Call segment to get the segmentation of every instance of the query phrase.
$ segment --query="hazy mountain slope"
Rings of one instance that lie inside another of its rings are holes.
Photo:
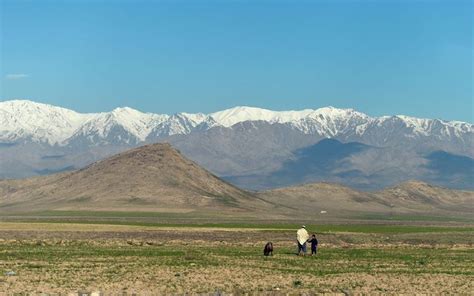
[[[298,183],[307,182],[307,178],[326,178],[332,174],[337,175],[350,172],[354,174],[356,173],[348,158],[350,156],[373,148],[363,144],[354,142],[344,144],[336,140],[330,139],[325,139],[314,145],[297,150],[294,154],[294,159],[288,161],[284,163],[281,169],[273,173],[272,176],[280,180],[286,179],[291,183]]]
[[[428,161],[426,167],[430,173],[425,179],[429,182],[442,185],[442,186],[452,188],[474,189],[474,159],[466,156],[455,155],[442,151],[436,151],[429,154],[425,157]]]
[[[247,121],[238,123],[229,128],[225,128],[220,126],[187,135],[176,136],[165,139],[181,150],[188,157],[221,176],[239,174],[245,174],[270,172],[278,168],[280,164],[292,155],[292,151],[303,146],[310,145],[321,138],[299,133],[287,125],[277,123],[273,124],[263,121]]]
[[[349,156],[372,148],[359,143],[354,143],[344,144],[336,140],[330,139],[325,139],[313,145],[295,150],[286,160],[282,162],[279,168],[265,174],[253,174],[225,177],[229,181],[245,188],[260,189],[264,189],[282,187],[311,182],[321,181],[340,182],[341,178],[337,174],[352,174],[351,178],[356,178],[363,173],[358,171],[351,166]],[[350,181],[347,177],[345,181]]]
[[[379,148],[355,142],[349,143],[342,143],[333,139],[324,139],[316,144],[296,150],[278,169],[266,174],[254,174],[226,177],[227,180],[244,188],[257,189],[268,189],[312,182],[332,182],[344,184],[351,187],[366,190],[380,189],[409,180],[417,178],[430,183],[441,184],[445,187],[474,190],[474,159],[464,156],[459,156],[445,152],[434,152],[427,155],[410,150],[398,148]]]
[[[117,153],[130,149],[133,145],[102,145],[85,147],[57,146],[50,146],[43,143],[26,143],[24,144],[16,144],[0,148],[0,179],[15,179],[43,175],[41,172],[47,170],[52,171],[59,171],[65,168],[76,169],[82,168],[96,161],[100,160]]]
[[[160,209],[191,210],[201,209],[226,210],[237,210],[253,208],[258,201],[250,194],[224,182],[199,166],[185,158],[168,144],[154,144],[141,147],[124,152],[98,162],[78,171],[22,180],[0,181],[0,201],[2,209],[21,209],[29,211],[43,209],[87,209],[91,210],[106,209],[145,210]]]

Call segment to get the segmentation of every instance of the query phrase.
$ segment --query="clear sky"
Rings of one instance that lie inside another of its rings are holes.
[[[24,98],[66,107],[82,112],[108,111],[119,106],[128,106],[144,111],[160,113],[191,112],[209,112],[240,105],[256,106],[277,110],[316,108],[331,105],[336,107],[353,108],[373,116],[398,114],[473,122],[473,1],[446,0],[338,1],[244,1],[205,0],[171,1],[14,0],[0,0],[1,33],[0,100]]]

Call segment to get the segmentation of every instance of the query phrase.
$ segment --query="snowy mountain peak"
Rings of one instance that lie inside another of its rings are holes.
[[[266,109],[251,107],[244,106],[240,106],[209,114],[213,119],[222,126],[229,127],[237,123],[248,121],[260,121],[258,120],[266,121],[272,123],[285,123],[296,120],[299,120],[310,114],[314,110],[308,109],[300,111],[274,111]]]
[[[332,107],[333,106],[328,106],[330,107],[324,107],[316,109],[313,113],[325,115],[330,116],[344,116],[353,115],[363,117],[368,117],[366,114],[362,113],[350,108],[345,109]]]
[[[89,121],[85,122],[79,130],[75,132],[75,136],[80,135],[90,137],[97,136],[100,138],[106,138],[113,129],[118,126],[120,127],[130,134],[125,138],[129,139],[135,137],[140,141],[144,141],[150,131],[153,127],[153,122],[161,122],[162,117],[158,115],[147,113],[143,113],[137,110],[127,107],[120,108],[117,108],[108,113],[100,113],[90,119]]]
[[[80,114],[76,112],[69,109],[64,108],[47,104],[39,103],[29,100],[16,99],[12,100],[0,102],[0,110],[9,112],[14,113],[18,116],[24,116],[28,113],[36,113],[31,115],[52,113],[75,114]]]
[[[124,113],[133,114],[141,114],[143,113],[135,109],[128,107],[119,107],[112,110],[111,113],[118,114]]]
[[[0,102],[0,142],[6,142],[8,143],[25,140],[30,140],[36,142],[46,142],[50,144],[61,142],[71,135],[78,126],[92,116],[88,114],[81,114],[71,110],[46,104],[38,103],[27,100],[13,100],[11,101]]]
[[[191,113],[187,113],[181,112],[183,113],[177,113],[176,115],[181,117],[186,118],[192,122],[193,122],[193,126],[197,125],[201,123],[206,120],[207,115],[206,115],[202,113],[194,113],[196,114]]]

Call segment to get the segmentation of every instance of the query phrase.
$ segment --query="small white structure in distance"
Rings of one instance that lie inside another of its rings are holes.
[[[324,210],[321,210],[320,213],[322,214],[326,214],[328,212]]]

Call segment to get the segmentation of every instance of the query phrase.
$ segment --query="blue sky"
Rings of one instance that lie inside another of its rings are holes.
[[[209,112],[240,105],[256,106],[277,110],[315,108],[331,105],[336,107],[353,108],[374,116],[398,114],[473,122],[473,5],[471,1],[382,1],[216,1],[93,1],[89,0],[47,1],[1,0],[1,32],[0,99],[25,98],[70,108],[83,112],[107,111],[119,106],[129,106],[144,111],[161,113],[190,112]]]

